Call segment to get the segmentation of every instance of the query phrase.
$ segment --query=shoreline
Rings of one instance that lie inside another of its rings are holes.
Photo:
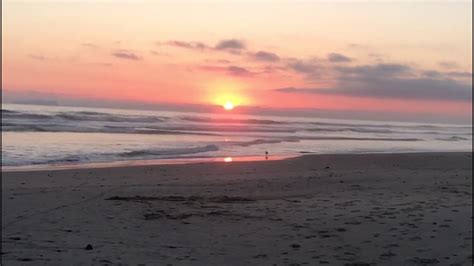
[[[255,162],[276,161],[302,157],[334,155],[365,155],[388,154],[429,154],[452,153],[468,153],[471,151],[415,151],[409,152],[405,151],[403,152],[372,152],[350,153],[321,153],[301,152],[293,154],[283,155],[272,155],[266,156],[262,155],[258,156],[252,155],[247,156],[207,157],[177,158],[164,159],[124,160],[105,162],[70,163],[56,164],[15,165],[1,166],[1,173],[16,172],[27,172],[50,171],[88,169],[111,168],[117,168],[164,165],[179,165],[217,163]]]
[[[472,151],[446,153],[363,154],[309,155],[282,160],[226,163],[221,162],[120,167],[53,170],[2,173],[2,262],[9,265],[40,264],[90,264],[257,265],[319,265],[413,265],[438,264],[472,265]]]
[[[48,164],[32,165],[10,166],[2,166],[2,172],[6,173],[9,172],[19,172],[42,171],[70,170],[79,169],[117,168],[124,167],[156,166],[159,165],[184,165],[191,164],[214,163],[224,163],[249,162],[274,161],[300,157],[305,155],[273,155],[266,158],[263,156],[248,156],[226,157],[206,157],[184,158],[162,159],[138,160],[126,160],[106,162],[77,163],[67,164]]]

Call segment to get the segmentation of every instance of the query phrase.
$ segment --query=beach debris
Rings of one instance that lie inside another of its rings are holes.
[[[389,251],[380,255],[381,258],[387,258],[391,257],[396,256],[396,254],[391,252],[392,251]]]
[[[440,261],[438,259],[432,258],[422,258],[416,257],[412,259],[411,262],[418,264],[424,265],[431,264],[438,264]]]
[[[299,248],[302,246],[300,244],[294,243],[289,246],[295,249]]]
[[[175,220],[180,220],[189,218],[193,216],[193,214],[188,214],[184,213],[184,214],[173,215],[167,214],[162,211],[157,211],[159,212],[152,213],[148,213],[144,214],[145,221],[146,220],[154,220],[162,218],[165,218]]]
[[[87,244],[84,249],[85,250],[93,250],[93,246],[91,244]]]

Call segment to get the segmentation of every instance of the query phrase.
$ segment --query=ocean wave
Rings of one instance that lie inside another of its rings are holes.
[[[246,133],[246,136],[252,136],[252,133],[288,133],[287,137],[277,141],[284,141],[288,142],[302,140],[385,140],[389,141],[394,140],[408,141],[419,140],[414,138],[372,137],[351,137],[329,136],[291,136],[300,130],[314,132],[340,132],[347,131],[361,133],[381,133],[390,134],[395,131],[344,128],[342,129],[321,128],[317,129],[292,129],[277,127],[257,127],[226,125],[215,125],[211,126],[201,125],[164,125],[160,126],[146,125],[140,125],[137,127],[133,125],[119,125],[105,124],[99,125],[95,124],[69,123],[66,124],[62,123],[57,124],[54,121],[46,123],[22,124],[7,122],[2,122],[2,131],[7,132],[63,132],[86,133],[103,133],[126,134],[149,134],[164,135],[168,134],[185,135],[196,135],[219,136],[225,135],[229,133]],[[242,143],[241,146],[245,146],[266,143],[277,143],[275,138],[269,139],[264,137],[248,143]]]
[[[49,119],[53,118],[53,116],[42,114],[25,113],[13,111],[3,110],[2,108],[2,121],[5,119],[20,119],[39,120]]]
[[[19,113],[16,111],[4,109],[1,109],[1,113],[4,114],[8,114]]]
[[[33,160],[26,163],[31,165],[52,164],[72,164],[94,162],[110,162],[128,160],[153,159],[166,159],[179,158],[188,155],[212,151],[218,151],[219,147],[215,145],[206,145],[197,147],[183,148],[157,149],[143,150],[136,150],[128,152],[116,153],[97,153],[83,154],[69,155],[59,158],[40,160]],[[3,165],[20,165],[25,164],[20,162],[7,162]]]
[[[38,161],[31,163],[34,164],[55,164],[72,163],[76,163],[90,161],[91,159],[86,156],[72,155],[57,159],[53,159],[42,162],[43,161]]]
[[[219,147],[215,145],[207,145],[205,146],[185,148],[162,149],[152,150],[139,150],[121,153],[119,156],[124,157],[141,157],[150,156],[177,155],[193,154],[212,151],[218,151]]]
[[[126,126],[101,124],[103,125],[79,124],[56,124],[52,122],[48,123],[20,123],[2,122],[2,131],[7,132],[19,131],[20,132],[71,132],[92,133],[96,132],[105,133],[123,133],[127,134],[131,133],[142,134],[177,134],[200,135],[208,135],[217,136],[222,135],[222,132],[235,133],[246,133],[250,132],[265,133],[295,133],[296,130],[276,128],[249,127],[229,126],[212,126],[214,127],[195,125],[177,125],[149,126],[139,125],[137,128],[132,125]]]
[[[354,124],[356,123],[348,123],[326,122],[308,122],[308,124],[320,126],[333,126],[337,127],[358,128],[393,128],[402,129],[417,130],[415,131],[422,130],[457,130],[461,129],[466,130],[472,130],[472,126],[458,125],[428,125],[422,124],[404,125],[396,124],[392,125],[386,124],[379,124],[373,123],[375,124],[360,123]]]
[[[249,141],[238,142],[234,142],[233,145],[245,147],[256,145],[267,144],[276,144],[286,142],[297,142],[307,140],[345,140],[368,141],[422,141],[422,139],[414,138],[388,138],[366,137],[368,138],[362,137],[351,137],[329,136],[312,137],[308,136],[294,136],[290,137],[283,138],[263,139],[257,139]]]
[[[148,116],[134,116],[112,115],[103,113],[87,112],[80,112],[76,113],[60,113],[55,116],[62,119],[74,121],[92,121],[115,122],[125,122],[146,123],[151,123],[162,122],[166,119],[162,117]]]
[[[54,132],[77,133],[102,133],[125,134],[133,134],[156,135],[194,135],[213,136],[217,136],[220,134],[209,132],[196,132],[173,130],[166,129],[142,128],[111,126],[106,125],[98,127],[75,125],[67,125],[45,124],[24,124],[2,123],[2,132]]]
[[[256,145],[265,144],[275,144],[285,142],[297,142],[300,140],[298,139],[295,138],[291,139],[258,139],[250,141],[240,142],[236,142],[235,145],[245,147]]]
[[[313,132],[347,132],[364,133],[368,133],[391,134],[415,134],[438,135],[451,135],[455,134],[466,135],[472,135],[472,132],[464,133],[456,132],[450,131],[452,132],[444,131],[406,131],[386,129],[380,129],[368,127],[367,128],[361,127],[356,127],[352,128],[346,127],[341,128],[312,128],[304,129],[304,131]]]
[[[224,132],[236,133],[243,132],[249,132],[272,133],[294,133],[298,130],[294,129],[281,127],[276,128],[276,127],[251,126],[233,125],[191,125],[177,125],[155,126],[149,126],[148,128],[152,129],[165,130],[170,130],[207,132],[217,132],[215,133]]]
[[[237,118],[209,117],[205,115],[185,116],[176,115],[164,116],[149,114],[136,115],[128,114],[118,114],[94,111],[68,111],[33,113],[6,109],[2,109],[2,131],[37,132],[70,132],[93,133],[98,132],[102,133],[149,134],[177,134],[200,135],[210,135],[214,136],[239,134],[249,136],[264,133],[259,135],[274,134],[278,136],[285,135],[290,136],[298,133],[320,135],[317,133],[341,133],[350,137],[354,135],[358,136],[362,134],[370,136],[378,134],[389,137],[399,134],[410,134],[407,136],[434,135],[445,135],[472,136],[472,129],[464,126],[446,126],[417,124],[413,125],[398,125],[359,123],[347,123],[336,121],[332,122],[296,121],[280,121],[271,119]],[[361,134],[351,134],[352,132]]]
[[[44,114],[36,114],[2,109],[2,120],[7,120],[11,119],[20,120],[43,120],[47,119],[51,120],[82,121],[114,122],[123,122],[146,123],[153,123],[162,122],[168,119],[168,117],[158,116],[150,116],[128,115],[123,115],[94,112],[86,111],[53,113],[48,115]]]
[[[298,139],[303,140],[347,140],[368,141],[423,141],[423,139],[415,138],[395,138],[375,137],[349,137],[329,136],[322,136],[320,137],[302,137]]]
[[[2,127],[1,125],[2,131],[3,132],[51,132],[50,130],[46,130],[41,127],[42,126],[34,125],[27,125],[8,123],[3,123],[2,121]]]
[[[313,128],[305,129],[305,131],[314,132],[342,132],[347,131],[359,133],[381,133],[385,134],[402,133],[406,133],[408,132],[403,132],[390,130],[365,128],[360,128],[354,127],[356,128]]]
[[[469,140],[469,139],[457,136],[451,136],[453,137],[445,138],[436,138],[436,140],[447,141],[456,141]]]
[[[285,124],[286,122],[272,120],[262,119],[246,119],[224,118],[211,118],[207,117],[189,116],[183,116],[179,119],[186,121],[192,122],[209,123],[217,124],[221,123],[228,124],[260,124],[264,125],[279,124]]]

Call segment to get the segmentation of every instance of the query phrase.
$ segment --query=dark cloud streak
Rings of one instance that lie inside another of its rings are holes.
[[[225,73],[229,75],[241,77],[248,77],[257,74],[243,67],[232,65],[226,67],[222,66],[203,65],[205,66],[200,66],[199,68],[206,71],[215,72],[220,72]]]
[[[413,69],[409,66],[400,64],[377,64],[373,65],[368,65],[344,67],[338,67],[334,69],[344,75],[348,75],[366,77],[391,76],[410,75]]]
[[[313,75],[317,73],[321,68],[322,67],[318,64],[313,63],[309,62],[305,62],[300,60],[296,60],[294,61],[289,63],[288,66],[290,69],[298,73],[306,74],[310,74]]]
[[[228,67],[227,68],[227,72],[232,75],[239,76],[249,76],[253,74],[248,70],[246,68],[235,66],[230,66]]]
[[[139,61],[137,60],[142,60],[142,57],[138,55],[131,51],[125,50],[119,50],[112,53],[113,56],[121,59]]]
[[[175,40],[164,42],[157,42],[156,45],[166,45],[181,48],[199,51],[225,51],[235,53],[237,53],[242,50],[246,49],[244,42],[236,39],[225,39],[227,40],[222,40],[213,46],[200,42],[190,41],[192,42],[180,41]]]
[[[258,52],[251,54],[251,56],[254,60],[268,62],[276,62],[280,60],[280,57],[276,54],[271,52],[263,51],[258,51]]]
[[[445,73],[433,70],[421,71],[416,70],[409,66],[400,64],[376,64],[374,65],[348,66],[334,68],[333,71],[336,76],[334,87],[324,88],[297,88],[291,87],[276,89],[276,91],[284,93],[321,94],[330,95],[340,95],[356,97],[401,99],[453,101],[472,101],[472,81],[468,83],[451,78],[454,77],[472,77],[472,73],[462,72],[451,72]],[[314,76],[314,68],[306,65],[298,65],[297,70],[310,76]]]
[[[163,43],[166,45],[182,48],[194,50],[204,50],[212,48],[203,43],[199,42],[189,42],[179,41],[173,40],[175,41],[170,41]],[[160,44],[162,43],[157,43]]]
[[[219,42],[215,45],[214,49],[219,50],[245,50],[246,48],[244,42],[236,39],[226,39],[228,40],[223,40]]]
[[[390,79],[377,79],[370,81],[349,84],[340,84],[331,88],[295,88],[291,87],[276,89],[276,91],[284,93],[322,94],[372,98],[387,99],[427,100],[450,101],[459,101],[468,102],[472,101],[472,85],[460,83],[454,80],[446,79],[417,78],[411,79],[388,78]]]
[[[329,53],[327,57],[330,62],[337,63],[343,63],[350,62],[353,60],[349,57],[338,53]]]

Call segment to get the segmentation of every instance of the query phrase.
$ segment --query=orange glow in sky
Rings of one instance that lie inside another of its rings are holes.
[[[210,81],[206,83],[205,88],[207,97],[202,98],[203,103],[208,103],[223,106],[228,106],[232,105],[232,108],[228,109],[229,110],[236,106],[244,105],[248,106],[254,104],[246,94],[246,90],[250,84],[248,82],[247,84],[242,81],[226,78],[220,78],[222,79]]]
[[[2,2],[3,11],[2,24],[2,88],[5,96],[21,94],[29,97],[86,99],[151,103],[209,105],[227,110],[242,111],[247,107],[287,109],[305,109],[383,112],[446,114],[457,116],[471,116],[472,100],[466,91],[472,86],[472,25],[471,2],[453,3],[436,3],[393,1],[389,3],[364,2],[288,1],[216,1],[211,4],[198,1],[21,1],[11,0]]]

